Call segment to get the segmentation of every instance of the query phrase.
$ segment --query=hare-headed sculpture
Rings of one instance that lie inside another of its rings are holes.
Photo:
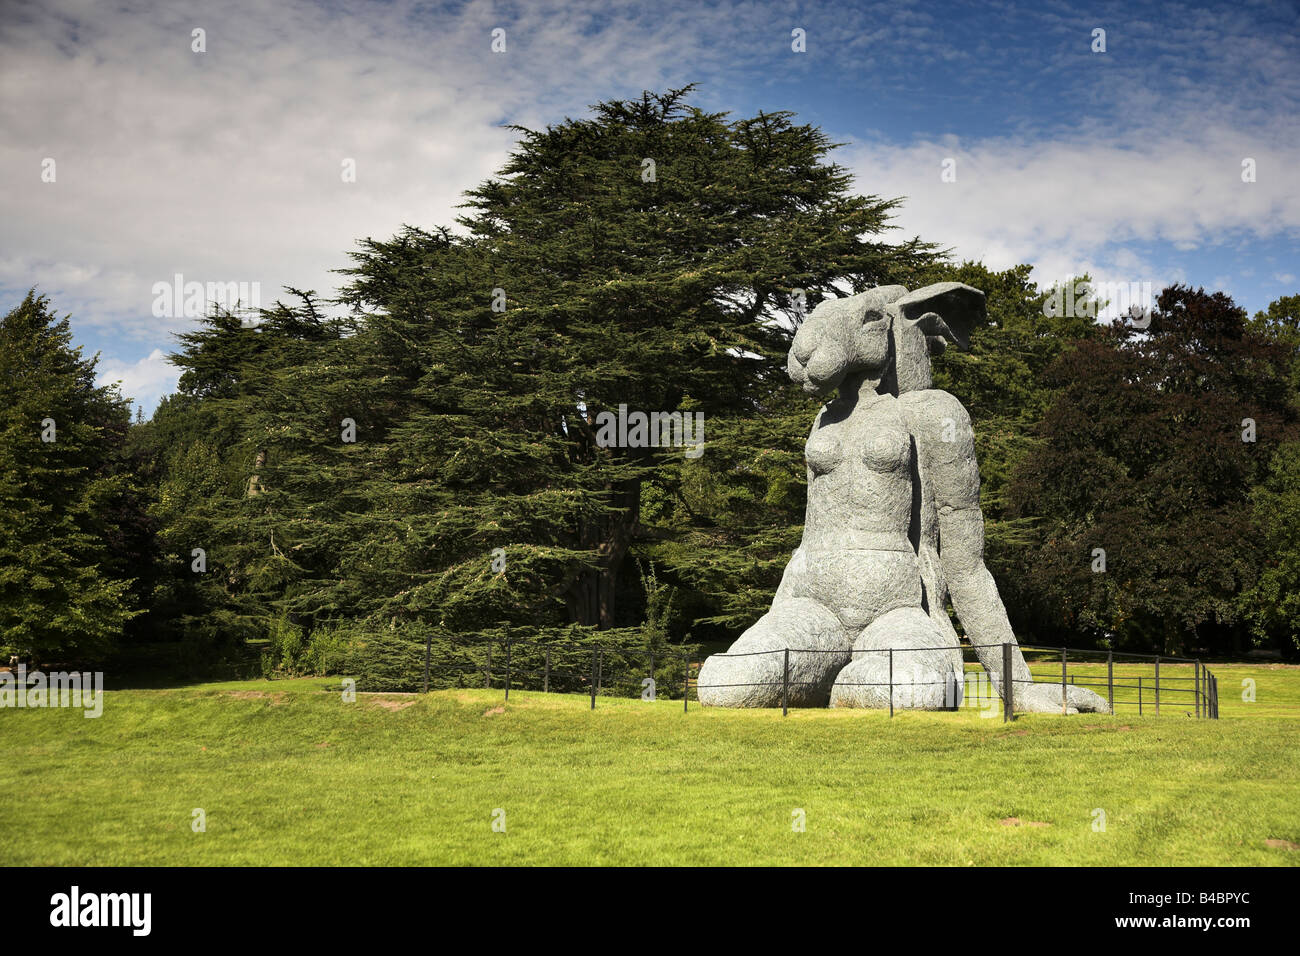
[[[770,609],[723,654],[710,657],[699,672],[698,691],[702,704],[738,707],[780,706],[785,692],[791,705],[888,707],[892,688],[894,707],[940,710],[961,705],[964,669],[958,638],[945,608],[949,599],[997,692],[1003,694],[1002,644],[1011,643],[1015,709],[1061,712],[1061,685],[1033,684],[994,582],[983,561],[984,535],[972,428],[968,413],[952,394],[931,388],[930,359],[949,343],[967,349],[970,329],[985,316],[984,293],[959,283],[945,281],[910,292],[898,285],[820,303],[797,332],[787,359],[790,377],[812,395],[836,394],[818,414],[805,447],[808,482],[804,535],[786,568]],[[1106,700],[1085,688],[1068,686],[1068,711],[1109,711]]]

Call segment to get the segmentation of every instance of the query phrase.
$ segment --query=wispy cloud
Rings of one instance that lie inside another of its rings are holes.
[[[149,355],[132,363],[127,363],[111,358],[102,360],[99,369],[100,375],[99,380],[100,384],[117,383],[125,396],[146,396],[159,398],[175,389],[179,376],[179,370],[166,361],[166,356],[161,349],[154,349]]]
[[[850,144],[840,161],[857,171],[863,192],[907,196],[901,226],[994,266],[1031,261],[1044,281],[1087,270],[1102,278],[1182,279],[1209,249],[1224,250],[1203,275],[1240,277],[1293,275],[1300,194],[1287,187],[1300,138],[1296,16],[1261,3],[1229,4],[1211,12],[1173,3],[1104,3],[1083,15],[1064,2],[965,4],[902,2],[808,6],[751,0],[715,4],[610,2],[449,3],[233,2],[218,9],[124,0],[111,6],[46,0],[7,4],[0,31],[0,290],[19,294],[34,283],[72,315],[78,336],[106,354],[105,370],[149,407],[170,383],[153,368],[185,320],[152,315],[153,283],[173,280],[260,283],[264,305],[285,285],[331,294],[357,238],[392,235],[401,225],[450,223],[463,192],[499,169],[516,139],[506,122],[538,128],[604,99],[700,81],[699,105],[742,113],[791,107]],[[1093,28],[1107,28],[1107,54],[1088,50]],[[939,182],[939,163],[956,158],[957,182]],[[797,27],[807,32],[807,53],[793,54],[790,33]],[[1257,183],[1239,181],[1244,157],[1257,161]],[[206,30],[206,53],[190,50],[195,28]],[[40,181],[46,158],[56,161],[57,182]],[[492,53],[494,29],[505,30],[506,53]],[[343,181],[343,161],[355,160],[356,182]]]
[[[1013,138],[966,141],[955,137],[899,145],[859,143],[848,148],[848,164],[873,191],[908,197],[897,220],[906,231],[937,238],[953,247],[955,254],[1001,268],[1023,262],[1034,262],[1040,283],[1087,272],[1110,281],[1150,281],[1157,285],[1188,278],[1176,268],[1174,252],[1224,246],[1244,237],[1260,240],[1300,236],[1300,193],[1293,186],[1292,165],[1300,147],[1298,129],[1279,129],[1267,140],[1258,134],[1197,123],[1181,133],[1142,138],[1134,144],[1079,138],[1034,142]],[[1244,183],[1242,161],[1255,161],[1255,181]],[[955,181],[941,182],[944,161],[952,159]],[[1162,250],[1158,257],[1136,253],[1135,248]]]

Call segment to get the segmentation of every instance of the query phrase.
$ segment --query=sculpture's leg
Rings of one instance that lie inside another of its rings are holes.
[[[834,677],[850,658],[851,638],[835,614],[814,600],[778,596],[771,609],[751,627],[723,654],[709,657],[700,670],[697,687],[701,704],[734,707],[781,707],[784,693],[788,692],[789,705],[826,707]],[[785,665],[787,648],[789,661],[788,680]]]
[[[894,707],[905,709],[948,709],[960,706],[964,668],[961,650],[950,635],[946,635],[922,608],[900,608],[886,613],[865,627],[854,644],[852,659],[836,677],[831,695],[831,706],[885,708],[890,706],[891,686]]]

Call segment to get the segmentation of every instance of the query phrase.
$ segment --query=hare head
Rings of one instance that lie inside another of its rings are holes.
[[[787,367],[790,377],[809,394],[827,395],[852,377],[871,382],[878,390],[893,394],[931,387],[930,355],[940,353],[949,341],[964,350],[969,347],[969,330],[985,316],[985,297],[981,291],[954,281],[933,284],[909,293],[903,286],[882,286],[860,294],[821,302],[799,329],[789,350]]]

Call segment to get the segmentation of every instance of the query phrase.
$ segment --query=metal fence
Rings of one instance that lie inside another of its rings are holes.
[[[1029,685],[1060,687],[1063,711],[1068,705],[1068,687],[1085,687],[1107,700],[1114,715],[1125,711],[1138,715],[1176,715],[1218,719],[1217,677],[1200,660],[1170,655],[1140,654],[1009,643],[996,645],[961,645],[964,679],[961,688],[946,692],[947,709],[974,708],[986,712],[999,707],[1004,721],[1013,720],[1017,692]],[[511,689],[585,694],[594,710],[599,696],[681,700],[688,711],[693,691],[698,704],[700,655],[672,649],[658,651],[609,645],[559,645],[521,639],[506,639],[461,646],[455,658],[430,663],[431,638],[426,640],[423,685],[426,693],[435,674],[445,686],[502,688],[508,701]],[[834,654],[847,660],[868,654],[888,658],[883,680],[850,682],[847,686],[887,688],[888,708],[892,717],[899,698],[905,707],[917,684],[904,678],[906,656],[945,648],[877,648],[855,652],[796,648],[713,657],[780,656],[780,675],[767,682],[732,686],[769,687],[775,700],[778,687],[781,712],[788,714],[792,695],[812,682],[798,680],[791,656]],[[1011,673],[1016,646],[1023,652],[1032,679],[1012,679],[1003,697],[978,661],[978,650],[992,650],[1000,656],[1003,673]]]
[[[508,701],[511,689],[583,694],[589,696],[594,709],[598,696],[637,697],[644,699],[681,699],[687,710],[695,683],[694,667],[700,658],[674,648],[660,651],[603,644],[556,644],[523,639],[505,639],[473,643],[457,648],[455,659],[430,663],[431,638],[426,638],[423,689],[427,693],[433,676],[445,683],[456,681],[450,686],[502,688]]]
[[[1050,683],[1062,682],[1089,688],[1105,697],[1115,713],[1121,707],[1140,716],[1149,713],[1159,717],[1163,705],[1166,713],[1218,720],[1217,676],[1199,659],[1168,655],[1147,655],[1108,651],[1095,651],[1027,645],[1021,645],[1031,666],[1037,664],[1040,670],[1053,669],[1059,662],[1060,676]]]

